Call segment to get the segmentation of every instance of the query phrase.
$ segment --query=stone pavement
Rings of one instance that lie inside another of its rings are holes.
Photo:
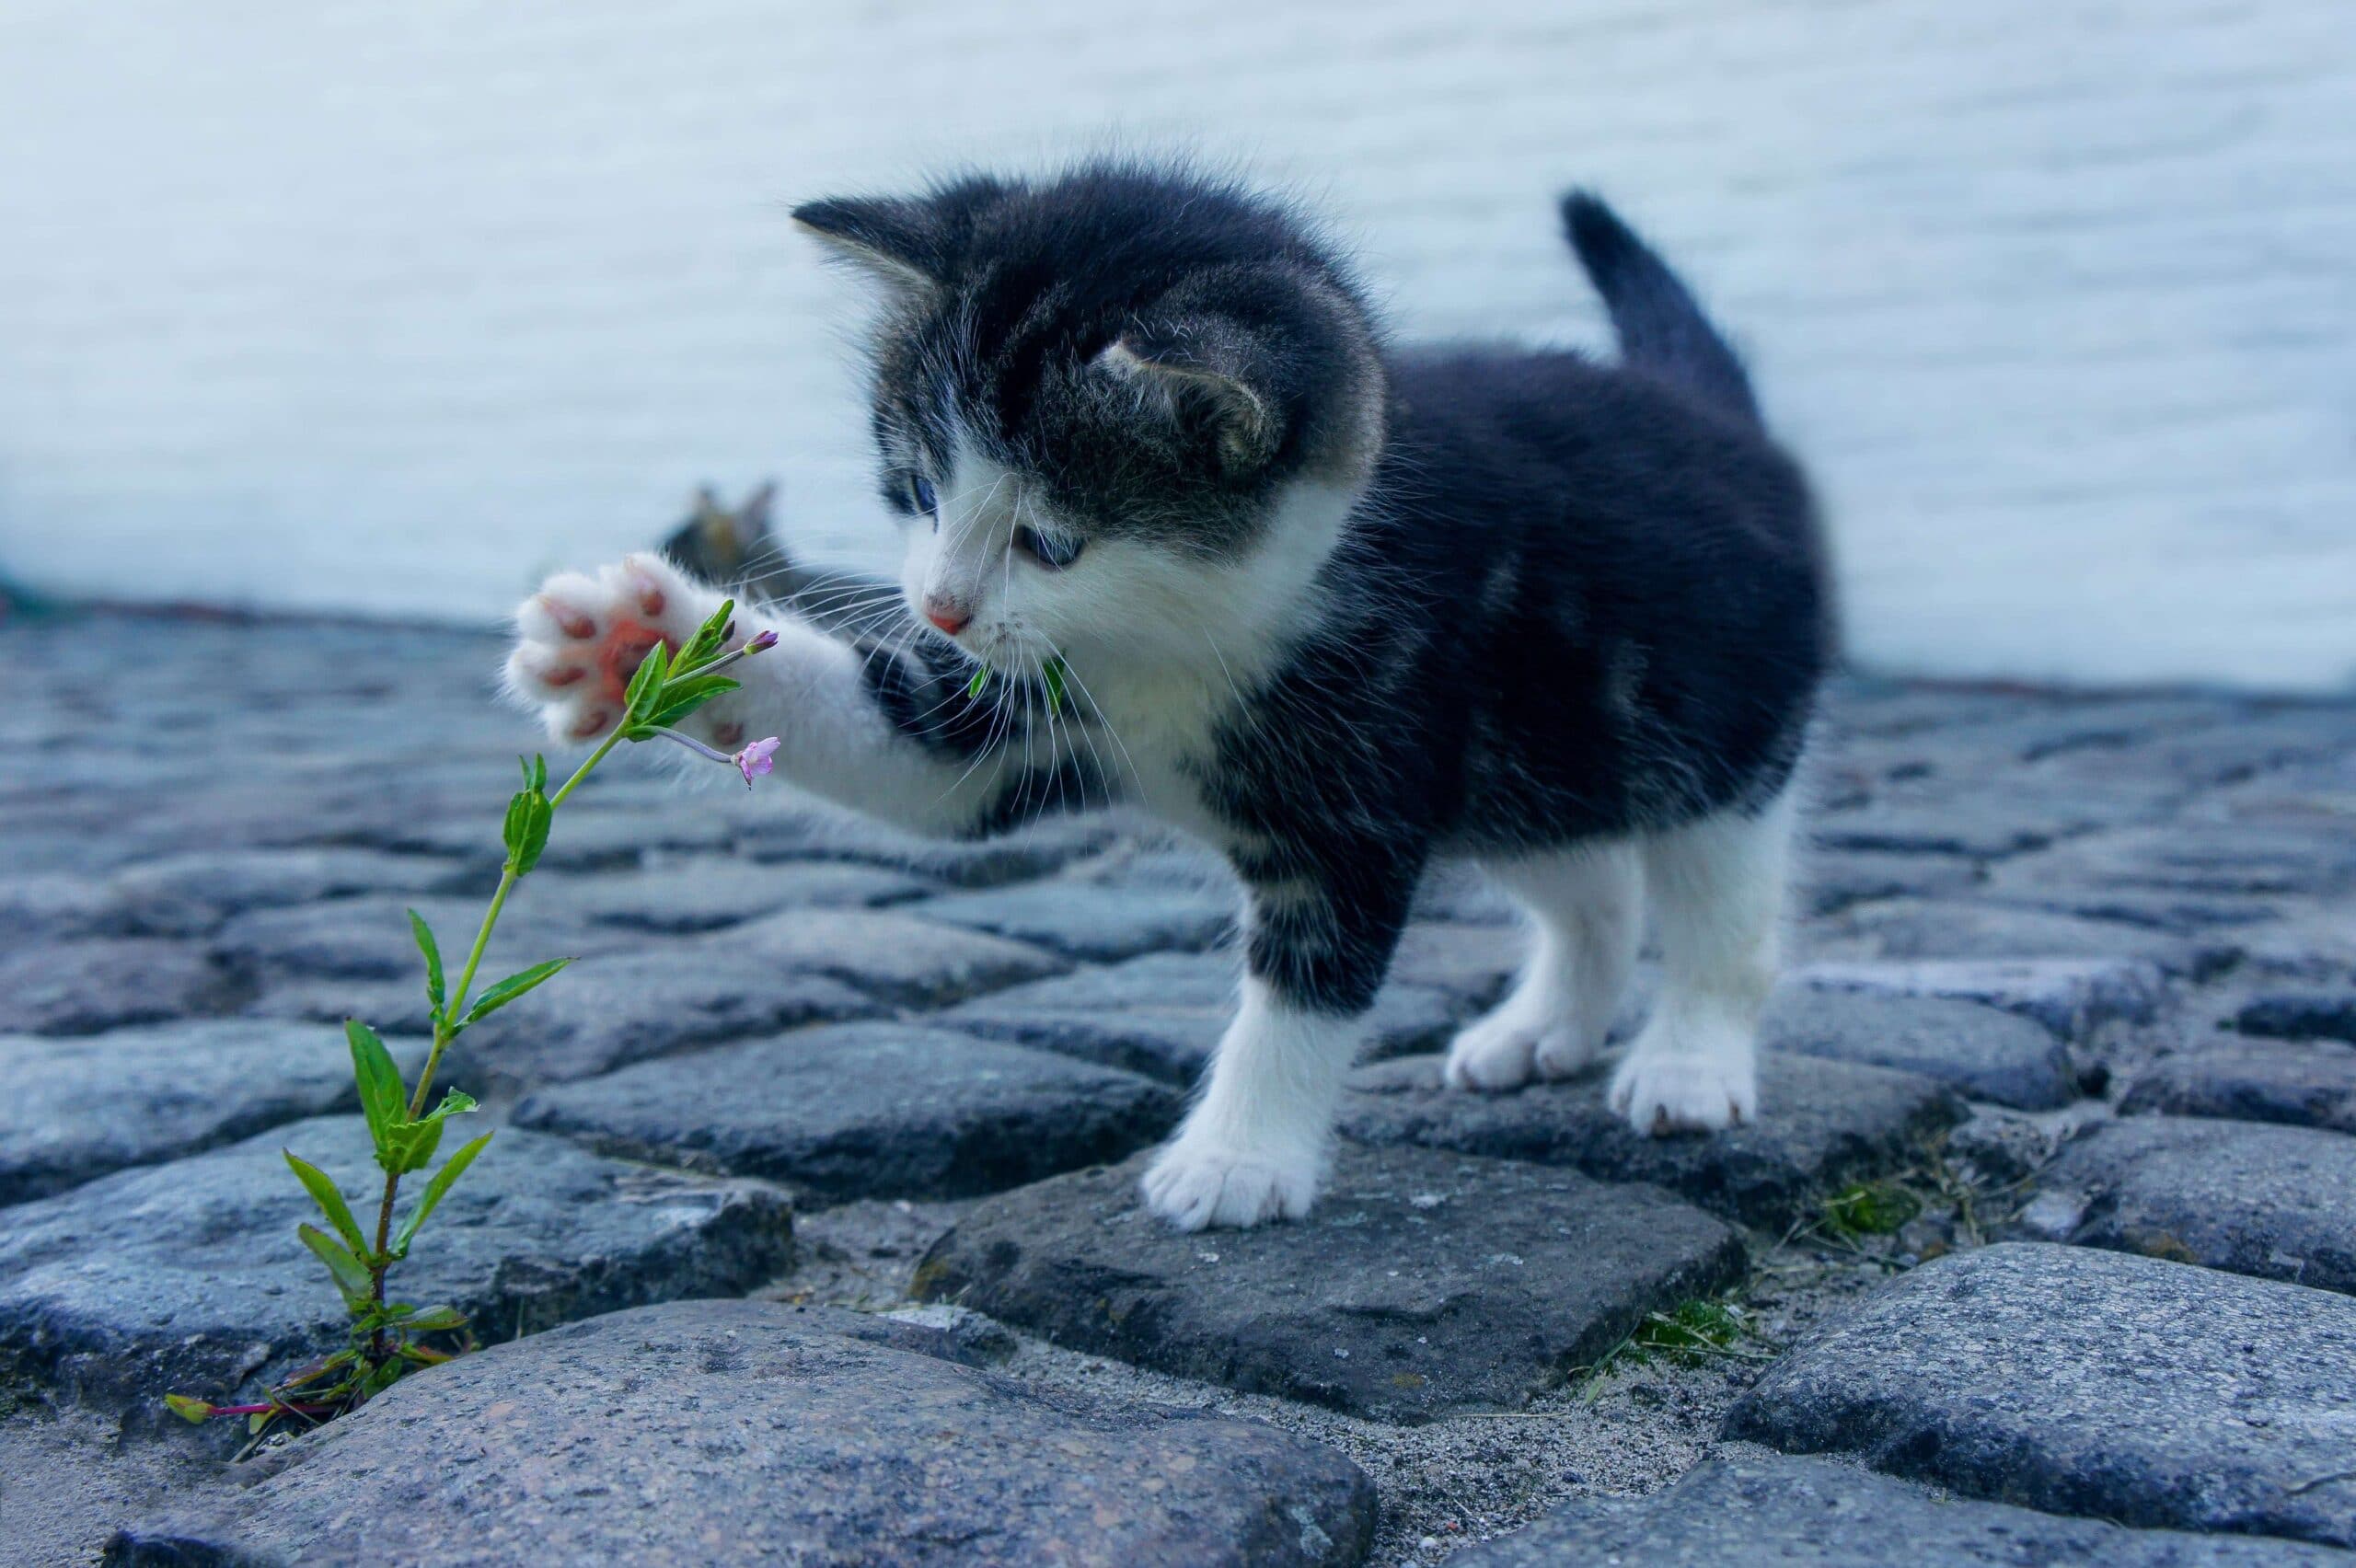
[[[1501,990],[1516,954],[1509,911],[1470,880],[1428,888],[1351,1089],[1334,1189],[1312,1221],[1259,1232],[1173,1236],[1138,1210],[1133,1179],[1218,1033],[1232,977],[1231,890],[1204,856],[1115,822],[1068,822],[1003,844],[918,845],[767,791],[690,787],[626,754],[576,797],[502,928],[491,963],[580,954],[573,970],[467,1037],[446,1070],[503,1127],[422,1240],[404,1287],[464,1309],[486,1350],[404,1382],[356,1417],[228,1469],[237,1434],[165,1418],[161,1394],[246,1395],[337,1337],[335,1302],[292,1234],[304,1202],[277,1158],[289,1146],[358,1183],[367,1159],[336,1022],[357,1012],[413,1060],[424,1023],[403,906],[464,929],[498,874],[497,815],[529,732],[489,699],[498,645],[476,635],[379,627],[95,615],[0,629],[0,1560],[353,1562],[1796,1562],[2356,1563],[2356,705],[1848,683],[1831,704],[1789,975],[1769,1014],[1761,1125],[1717,1138],[1638,1139],[1603,1113],[1598,1078],[1484,1099],[1441,1090],[1432,1052]]]

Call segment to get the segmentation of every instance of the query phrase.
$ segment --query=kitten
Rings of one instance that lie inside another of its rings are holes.
[[[1453,1040],[1447,1081],[1492,1091],[1580,1072],[1599,1055],[1651,905],[1666,974],[1660,1003],[1611,1079],[1610,1102],[1643,1133],[1722,1128],[1756,1116],[1753,1027],[1773,976],[1796,762],[1832,642],[1823,556],[1804,478],[1763,432],[1744,370],[1678,280],[1599,200],[1576,193],[1562,203],[1569,241],[1610,308],[1625,363],[1606,367],[1573,352],[1394,352],[1343,261],[1293,212],[1224,181],[1139,164],[1091,164],[1039,183],[967,177],[915,198],[817,201],[795,219],[882,286],[872,386],[884,500],[903,520],[902,594],[921,621],[856,634],[776,611],[740,614],[736,635],[772,626],[783,638],[701,721],[712,742],[780,734],[780,770],[817,793],[922,832],[986,836],[1056,813],[1128,801],[1222,848],[1249,891],[1247,972],[1239,1009],[1188,1117],[1144,1178],[1149,1206],[1185,1230],[1305,1215],[1320,1185],[1343,1078],[1420,878],[1435,856],[1471,857],[1528,906],[1535,940],[1508,997]],[[559,578],[524,606],[509,676],[561,740],[589,741],[614,723],[630,648],[692,629],[718,598],[651,557]]]

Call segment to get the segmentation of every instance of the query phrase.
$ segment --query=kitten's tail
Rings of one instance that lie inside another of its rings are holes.
[[[1568,240],[1606,305],[1626,362],[1697,396],[1703,403],[1755,427],[1761,423],[1760,410],[1749,378],[1738,356],[1709,321],[1688,288],[1657,254],[1597,195],[1576,190],[1562,198],[1561,211]]]

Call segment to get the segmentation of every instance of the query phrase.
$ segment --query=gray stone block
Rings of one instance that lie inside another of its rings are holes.
[[[266,1461],[271,1473],[237,1497],[225,1518],[135,1528],[116,1539],[110,1561],[127,1564],[216,1561],[237,1551],[329,1564],[394,1562],[502,1563],[681,1562],[1045,1563],[1301,1568],[1357,1562],[1371,1541],[1377,1508],[1369,1479],[1342,1455],[1255,1421],[1033,1392],[999,1376],[864,1338],[851,1314],[761,1302],[700,1301],[617,1313],[469,1356],[405,1380],[363,1410]]]
[[[719,929],[785,909],[852,908],[891,905],[920,896],[934,885],[921,879],[880,867],[826,863],[757,865],[726,858],[706,857],[685,860],[669,859],[650,867],[593,874],[562,872],[536,875],[528,886],[535,903],[562,917],[592,925],[662,934],[686,934]]]
[[[2356,986],[2328,991],[2275,993],[2258,997],[2239,1009],[2234,1020],[2235,1028],[2246,1034],[2292,1040],[2327,1039],[2356,1043]]]
[[[2108,1023],[2145,1023],[2158,1016],[2167,1001],[2166,979],[2156,965],[2138,960],[2045,958],[2004,960],[1959,959],[1905,962],[1826,962],[1812,963],[1791,973],[1790,984],[1821,989],[1949,998],[1981,1003],[2036,1020],[2063,1040],[2080,1040]]]
[[[1797,883],[1803,906],[1813,916],[1829,916],[1860,904],[1901,897],[1922,897],[1951,894],[1973,886],[1980,873],[1969,859],[1936,855],[1871,849],[1825,850],[1806,853],[1798,861]]]
[[[1318,1403],[1380,1420],[1412,1423],[1466,1409],[1513,1408],[1598,1358],[1651,1312],[1725,1287],[1744,1270],[1744,1246],[1734,1229],[1649,1186],[1605,1186],[1571,1172],[1421,1150],[1344,1148],[1318,1210],[1306,1221],[1246,1230],[1178,1234],[1141,1207],[1136,1189],[1146,1160],[1057,1178],[982,1202],[935,1246],[917,1270],[914,1295],[963,1304],[1058,1343],[1174,1374]]]
[[[2240,952],[2226,934],[2179,935],[2142,925],[2093,919],[1999,904],[1906,902],[1863,908],[1839,923],[1844,946],[1860,946],[1879,960],[2038,960],[2119,961],[2150,963],[2165,975],[2206,978],[2230,964]]]
[[[2212,1119],[2142,1115],[2103,1124],[2065,1146],[2039,1177],[2039,1196],[2026,1217],[2054,1232],[2050,1239],[2132,1251],[2339,1291],[2356,1292],[2356,1137],[2312,1128]]]
[[[1157,953],[993,994],[956,1009],[947,1016],[957,1027],[1186,1085],[1194,1083],[1234,1014],[1241,959],[1230,951],[1201,954]],[[1364,1021],[1364,1059],[1378,1060],[1437,1048],[1484,1006],[1481,997],[1499,983],[1459,970],[1450,987],[1396,979],[1386,984]],[[1424,974],[1445,978],[1449,953],[1426,954]],[[1492,930],[1490,938],[1509,947],[1515,939]]]
[[[447,962],[461,963],[485,915],[486,899],[369,897],[259,909],[231,918],[212,940],[215,953],[272,983],[289,977],[373,980],[410,979],[422,990],[424,966],[406,912],[413,908],[431,924]],[[486,953],[482,974],[491,979],[551,958],[609,952],[633,945],[637,940],[628,933],[591,927],[537,898],[538,883],[529,881],[509,900]]]
[[[2119,1103],[2128,1113],[2159,1113],[2329,1128],[2343,1133],[2356,1133],[2356,1048],[2331,1043],[2279,1043],[2223,1041],[2163,1058],[2139,1073]]]
[[[1049,819],[1020,834],[982,841],[946,841],[916,837],[873,821],[834,810],[806,809],[790,812],[764,811],[736,826],[736,852],[756,860],[840,860],[886,867],[960,887],[991,887],[1053,874],[1068,863],[1104,848],[1118,836],[1118,825],[1101,816],[1070,816]]]
[[[1109,887],[1083,882],[1057,880],[1006,888],[958,894],[928,901],[918,913],[923,917],[1022,940],[1073,959],[1107,963],[1158,951],[1198,951],[1233,934],[1238,900],[1211,894],[1139,887]]]
[[[1362,1068],[1353,1075],[1339,1124],[1345,1138],[1374,1146],[1413,1145],[1574,1169],[1598,1180],[1654,1182],[1715,1213],[1760,1225],[1785,1224],[1825,1191],[1912,1162],[1933,1134],[1962,1118],[1962,1108],[1948,1090],[1923,1077],[1842,1062],[1770,1053],[1761,1060],[1760,1124],[1718,1133],[1653,1137],[1638,1134],[1606,1104],[1604,1073],[1494,1095],[1443,1087],[1439,1056],[1403,1058]]]
[[[263,849],[194,849],[141,861],[116,873],[112,883],[124,896],[137,902],[177,901],[206,909],[217,919],[259,908],[294,905],[373,894],[415,896],[456,892],[470,874],[464,861],[349,847]]]
[[[756,955],[675,943],[657,951],[609,954],[580,961],[549,982],[459,1036],[446,1058],[451,1080],[472,1089],[526,1089],[595,1077],[631,1064],[810,1024],[876,1016],[884,1005],[834,978],[785,966]]]
[[[0,1032],[76,1034],[228,1011],[249,993],[239,967],[217,962],[198,943],[153,938],[94,938],[20,946],[0,954]]]
[[[1070,967],[1068,962],[1035,947],[894,913],[828,909],[787,911],[702,939],[702,950],[716,955],[741,954],[792,973],[835,979],[883,1002],[897,1006],[935,1007],[1060,973]]]
[[[2332,1293],[2142,1257],[2081,1248],[2009,1243],[1937,1259],[1897,1279],[1777,1363],[1729,1413],[1724,1434],[1796,1452],[1852,1454],[1877,1468],[1982,1498],[2137,1527],[2281,1536],[2345,1546],[2356,1540],[2356,1300]]]
[[[813,1030],[641,1066],[531,1096],[514,1112],[517,1124],[565,1135],[603,1152],[705,1170],[767,1177],[830,1200],[872,1197],[951,1198],[992,1192],[1089,1164],[1120,1159],[1167,1133],[1183,1107],[1174,1090],[1146,1078],[1051,1054],[920,1025],[874,1022]]]
[[[23,870],[0,877],[0,940],[11,942],[95,937],[202,935],[217,923],[218,916],[203,905],[175,896],[135,897],[107,879],[71,871]]]
[[[143,1420],[162,1420],[161,1397],[173,1391],[217,1400],[261,1389],[299,1361],[341,1343],[347,1316],[322,1267],[294,1234],[317,1211],[281,1158],[285,1147],[325,1169],[356,1206],[382,1183],[357,1116],[307,1120],[166,1165],[124,1171],[11,1210],[0,1236],[0,1378]],[[606,1160],[545,1135],[505,1128],[450,1191],[394,1277],[401,1299],[457,1306],[483,1341],[500,1341],[580,1317],[656,1300],[750,1291],[791,1262],[791,1209],[780,1191],[760,1182],[712,1180]],[[406,1201],[413,1203],[422,1179],[410,1179]],[[473,1128],[445,1140],[453,1149]]]
[[[2328,1548],[2281,1540],[2127,1528],[2098,1519],[2069,1518],[2003,1504],[1959,1500],[1932,1489],[1825,1459],[1784,1458],[1705,1460],[1662,1492],[1640,1499],[1600,1497],[1576,1500],[1538,1523],[1449,1556],[1449,1568],[1721,1568],[1733,1564],[1807,1564],[1813,1568],[1884,1568],[1900,1560],[1946,1568],[2043,1568],[2062,1563],[2100,1564],[2105,1568],[2348,1568],[2348,1554]]]
[[[1890,1067],[1937,1079],[1970,1097],[2028,1110],[2055,1110],[2078,1097],[2067,1051],[2050,1032],[2028,1020],[1985,1005],[1938,997],[1821,990],[1806,985],[1782,986],[1773,997],[1761,1020],[1761,1043],[1766,1049]]]
[[[350,1054],[342,1031],[324,1025],[222,1019],[178,1022],[74,1037],[0,1035],[0,1205],[43,1196],[127,1167],[155,1164],[252,1135],[264,1127],[356,1106]],[[423,1042],[398,1039],[387,1042],[407,1073],[422,1061]]]

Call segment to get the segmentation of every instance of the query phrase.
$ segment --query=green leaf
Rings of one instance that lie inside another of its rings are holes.
[[[444,964],[436,941],[428,924],[417,911],[411,908],[407,911],[417,943],[426,962],[428,995],[434,1018],[438,1020],[445,1002],[445,985]]]
[[[371,1368],[360,1380],[359,1392],[364,1401],[380,1393],[401,1377],[409,1368],[399,1357],[392,1357]]]
[[[350,1250],[356,1254],[364,1254],[367,1250],[366,1240],[349,1206],[330,1178],[322,1170],[287,1150],[282,1150],[285,1160]]]
[[[398,1325],[403,1332],[410,1333],[447,1332],[462,1329],[468,1320],[466,1315],[448,1306],[436,1306],[405,1312],[398,1320]]]
[[[372,1304],[373,1282],[368,1271],[350,1249],[315,1226],[305,1223],[298,1226],[298,1237],[328,1267],[349,1308],[356,1311],[367,1309]]]
[[[399,1229],[392,1249],[394,1257],[405,1257],[409,1247],[421,1228],[457,1178],[492,1139],[493,1133],[486,1133],[458,1148],[429,1181],[417,1205]]]
[[[739,688],[740,683],[726,675],[715,674],[680,675],[664,683],[657,698],[656,707],[673,706],[688,699],[699,701]]]
[[[658,641],[650,647],[625,691],[625,722],[643,724],[664,681],[669,678],[669,651],[667,644]]]
[[[392,1174],[400,1175],[421,1169],[432,1160],[443,1133],[443,1121],[436,1115],[406,1123],[392,1134],[390,1162],[384,1167]]]
[[[1045,686],[1050,714],[1060,714],[1066,706],[1065,663],[1059,655],[1049,659],[1043,667],[1042,677]]]
[[[164,1401],[172,1412],[192,1424],[201,1424],[212,1417],[215,1407],[206,1401],[178,1394],[167,1394]]]
[[[722,675],[691,676],[687,682],[676,682],[666,687],[661,700],[664,704],[650,716],[646,725],[651,734],[652,727],[674,725],[716,698],[740,688],[740,683]],[[673,696],[677,687],[693,686],[694,689],[680,698]]]
[[[492,986],[475,1001],[461,1021],[461,1027],[468,1026],[535,988],[574,961],[568,957],[539,963],[505,978]]]
[[[391,1139],[396,1130],[408,1123],[405,1093],[399,1070],[376,1032],[356,1020],[347,1020],[346,1028],[363,1113],[367,1121],[380,1165],[390,1170]]]
[[[394,1138],[398,1174],[406,1174],[429,1163],[440,1142],[445,1120],[451,1115],[471,1113],[478,1108],[478,1101],[461,1090],[447,1090],[441,1102],[432,1111],[397,1130]]]
[[[719,656],[735,606],[733,599],[725,601],[671,661],[670,673],[674,677],[699,667]]]
[[[987,687],[992,678],[992,671],[986,663],[977,666],[967,686],[966,695],[969,699],[977,699]]]
[[[511,798],[502,827],[502,841],[508,852],[508,864],[518,877],[533,869],[545,848],[552,822],[553,806],[537,788],[518,792]]]

